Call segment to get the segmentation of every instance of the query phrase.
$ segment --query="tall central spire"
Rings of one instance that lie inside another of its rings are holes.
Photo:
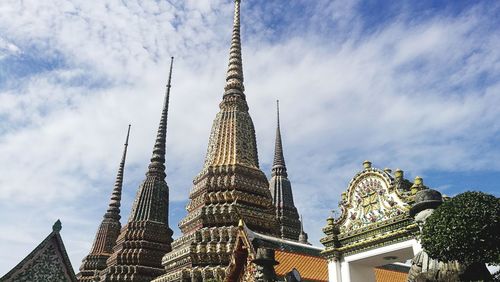
[[[172,232],[168,225],[168,211],[169,189],[165,180],[166,176],[165,167],[167,117],[171,83],[173,60],[172,56],[170,70],[161,117],[150,163],[146,174],[146,178],[139,187],[127,224],[123,227],[117,240],[112,254],[107,261],[107,268],[101,272],[101,281],[150,281],[164,272],[161,266],[161,259],[163,255],[171,250]]]
[[[242,60],[241,47],[240,24],[240,0],[235,0],[234,11],[233,30],[230,51],[229,63],[228,68],[226,79],[226,83],[224,88],[225,92],[224,95],[237,94],[244,96],[244,87],[243,80],[244,82]]]
[[[99,227],[93,244],[90,253],[83,259],[80,271],[77,276],[79,281],[92,282],[98,279],[100,271],[106,267],[106,261],[110,256],[121,228],[120,217],[120,204],[124,170],[130,131],[130,126],[129,124],[124,147],[122,157],[119,167],[114,187],[108,208]]]
[[[258,155],[257,150],[254,126],[248,111],[249,110],[244,93],[243,78],[243,71],[241,51],[240,26],[240,0],[234,0],[234,11],[233,28],[230,51],[229,52],[229,61],[224,91],[223,100],[220,104],[221,111],[217,114],[213,124],[207,152],[204,169],[199,175],[203,175],[210,166],[231,165],[239,164],[259,169]]]
[[[187,207],[188,215],[178,223],[183,235],[172,243],[172,252],[166,254],[162,259],[166,274],[154,280],[155,282],[176,281],[206,281],[210,279],[218,280],[223,278],[234,246],[239,219],[243,219],[247,226],[257,232],[273,235],[278,234],[274,208],[266,177],[259,167],[255,131],[244,93],[240,32],[240,0],[235,0],[233,27],[228,68],[223,98],[219,106],[220,110],[214,119],[203,169],[194,179]]]

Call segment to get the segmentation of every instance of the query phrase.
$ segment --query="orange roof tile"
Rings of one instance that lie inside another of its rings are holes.
[[[328,281],[328,273],[327,260],[323,258],[307,255],[296,253],[292,253],[276,250],[275,255],[275,259],[280,263],[275,266],[275,271],[278,276],[284,276],[295,268],[298,270],[302,278],[311,281]]]
[[[391,270],[376,268],[374,268],[375,275],[376,279],[377,282],[406,282],[409,274],[405,273]]]

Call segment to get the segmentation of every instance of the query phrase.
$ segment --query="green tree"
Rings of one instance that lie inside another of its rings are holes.
[[[421,242],[423,247],[431,257],[445,262],[455,260],[461,262],[467,269],[463,280],[491,280],[489,273],[481,275],[486,270],[485,263],[494,264],[500,264],[500,199],[488,194],[480,192],[465,192],[440,205],[427,220],[423,228]]]

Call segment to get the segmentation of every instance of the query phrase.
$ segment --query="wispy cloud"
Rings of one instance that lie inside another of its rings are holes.
[[[126,171],[122,217],[126,220],[131,203],[148,162],[158,121],[170,55],[176,56],[168,132],[168,180],[172,200],[170,221],[173,226],[184,216],[183,209],[192,179],[201,169],[210,128],[221,98],[232,19],[232,3],[228,1],[102,1],[98,2],[59,0],[55,1],[2,1],[0,7],[0,26],[0,228],[12,230],[0,238],[0,273],[5,272],[50,231],[51,224],[59,217],[64,222],[63,235],[75,268],[88,250],[109,197],[120,156],[127,123],[133,124]],[[402,3],[379,21],[353,1],[297,1],[243,1],[243,49],[246,90],[251,114],[256,126],[260,160],[263,170],[268,172],[272,158],[274,126],[274,99],[281,100],[285,154],[298,208],[304,215],[306,230],[315,244],[322,235],[321,229],[330,209],[335,208],[340,194],[365,159],[371,159],[376,166],[406,169],[408,177],[433,175],[436,171],[455,172],[487,170],[497,174],[500,169],[499,125],[500,83],[498,78],[500,59],[497,11],[500,5],[479,4],[464,8],[419,8],[418,14]],[[466,188],[444,180],[436,185],[445,188],[452,195]]]

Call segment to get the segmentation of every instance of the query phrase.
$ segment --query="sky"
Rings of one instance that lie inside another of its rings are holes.
[[[246,95],[256,130],[261,169],[269,176],[273,156],[275,127],[275,100],[279,99],[284,152],[296,206],[304,219],[304,227],[314,245],[320,246],[321,229],[352,177],[361,170],[363,160],[369,160],[378,168],[401,168],[409,180],[422,176],[425,184],[450,196],[469,190],[481,191],[500,196],[497,180],[500,176],[500,35],[500,1],[468,1],[242,0],[242,40]],[[126,222],[134,196],[147,168],[159,122],[170,57],[175,56],[168,125],[167,150],[167,182],[170,188],[169,220],[175,237],[181,235],[176,223],[186,215],[185,207],[192,180],[202,168],[212,122],[222,98],[232,25],[233,2],[229,0],[142,0],[120,1],[50,0],[2,0],[0,9],[0,277],[12,268],[51,232],[51,226],[59,218],[62,222],[62,236],[74,268],[78,269],[83,258],[88,252],[108,203],[120,160],[128,123],[132,124],[122,197],[122,225]]]

